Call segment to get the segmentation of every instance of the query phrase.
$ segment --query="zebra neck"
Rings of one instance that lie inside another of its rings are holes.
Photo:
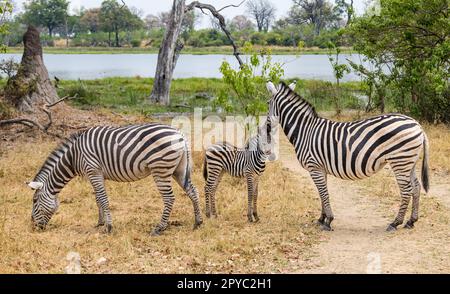
[[[314,126],[318,120],[322,119],[316,115],[315,111],[312,108],[306,107],[297,112],[293,111],[284,116],[282,111],[282,114],[280,117],[280,123],[286,136],[293,145],[297,146],[299,138],[306,138],[307,135]]]
[[[56,150],[49,156],[38,174],[34,180],[44,183],[44,188],[49,192],[54,195],[58,194],[71,180],[75,177],[76,173],[72,163],[74,162],[74,153],[72,149],[72,144],[67,145],[67,143],[65,143]]]
[[[254,152],[252,152],[254,158],[256,162],[261,163],[259,164],[264,164],[267,158],[266,154],[258,147],[256,151]]]

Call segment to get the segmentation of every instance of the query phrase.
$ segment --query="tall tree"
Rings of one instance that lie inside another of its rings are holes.
[[[1,1],[0,4],[0,35],[2,38],[8,34],[8,23],[9,19],[8,19],[11,14],[13,10],[13,5],[11,1],[7,0],[8,1]],[[4,43],[3,42],[0,46],[0,52],[5,51],[6,47]]]
[[[378,13],[369,13],[362,17],[354,19],[348,30],[354,42],[354,48],[364,56],[366,60],[382,69],[381,74],[388,77],[376,80],[387,81],[383,86],[389,96],[390,102],[396,106],[397,110],[407,112],[432,122],[437,121],[450,122],[450,84],[449,80],[450,56],[449,0],[382,0]],[[373,74],[364,68],[356,69],[367,77]]]
[[[159,52],[158,60],[153,88],[151,96],[151,101],[169,105],[169,97],[170,87],[173,75],[173,72],[180,53],[184,45],[177,40],[182,30],[182,24],[186,10],[185,0],[174,0],[168,23],[166,29],[164,39]]]
[[[291,9],[290,14],[290,19],[296,24],[309,23],[315,26],[314,27],[315,35],[319,35],[322,29],[328,25],[339,19],[336,7],[332,3],[327,0],[293,0],[294,5]]]
[[[100,21],[102,26],[109,34],[114,33],[115,37],[115,46],[120,48],[120,32],[124,30],[129,30],[135,27],[143,25],[143,21],[137,15],[133,14],[129,8],[125,5],[119,4],[117,0],[106,0],[102,2],[100,10]]]
[[[342,0],[336,0],[336,3],[337,7],[340,11],[340,13],[345,13],[345,14],[347,18],[346,22],[346,26],[348,26],[350,24],[355,13],[354,6],[354,0],[348,0],[350,1]]]
[[[275,19],[276,8],[270,1],[266,0],[251,0],[246,3],[247,8],[247,12],[255,21],[259,32],[267,32]]]
[[[159,17],[155,15],[150,14],[146,16],[144,20],[146,29],[149,30],[153,30],[158,29],[158,30],[163,28],[163,25]]]
[[[91,33],[95,33],[99,31],[100,29],[101,24],[100,19],[100,8],[93,8],[85,10],[81,14],[80,25],[84,31],[88,31]]]
[[[24,3],[24,10],[23,19],[26,24],[32,25],[40,27],[46,27],[51,38],[55,29],[59,27],[63,27],[66,23],[68,14],[68,8],[69,2],[66,0],[32,0],[32,1]]]
[[[253,30],[255,26],[253,22],[248,18],[244,15],[236,15],[231,21],[230,25],[230,29],[234,31],[238,31]]]
[[[219,13],[224,9],[230,7],[238,7],[245,1],[243,1],[238,5],[229,5],[223,8],[217,10],[214,6],[195,1],[186,6],[185,0],[173,0],[172,8],[162,44],[160,48],[154,83],[150,99],[153,102],[168,105],[170,102],[170,87],[172,80],[174,70],[180,53],[184,46],[184,45],[179,39],[182,29],[184,19],[187,14],[197,8],[203,11],[208,11],[218,20],[222,30],[230,41],[234,49],[234,54],[241,66],[243,63],[239,55],[238,49],[233,39],[229,30],[227,29],[224,17]]]

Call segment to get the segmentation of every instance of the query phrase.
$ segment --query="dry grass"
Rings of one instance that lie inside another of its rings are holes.
[[[319,230],[312,224],[320,212],[320,203],[312,182],[283,168],[280,163],[271,164],[261,179],[259,205],[261,223],[249,224],[246,218],[246,182],[226,176],[221,183],[217,196],[219,219],[207,220],[199,230],[192,232],[194,218],[191,201],[176,187],[176,201],[171,220],[179,222],[181,226],[172,226],[160,237],[150,237],[149,232],[158,223],[162,210],[162,200],[151,178],[135,183],[107,183],[114,224],[114,232],[107,236],[93,226],[97,223],[97,208],[91,188],[85,179],[75,179],[64,189],[59,198],[61,202],[59,213],[54,216],[46,232],[31,231],[30,222],[32,192],[23,183],[32,178],[57,142],[37,136],[31,139],[21,138],[14,143],[2,144],[0,150],[0,273],[62,273],[68,262],[64,259],[69,251],[80,252],[83,273],[254,273],[295,272],[300,261],[306,263],[313,257],[312,246],[323,239]],[[441,257],[442,244],[448,244],[448,211],[434,196],[422,197],[421,219],[418,225],[434,227],[417,241],[429,244],[422,249]],[[430,165],[433,175],[432,180],[447,183],[450,170],[450,132],[447,127],[426,125],[426,130],[431,142]],[[361,183],[367,194],[380,199],[389,218],[398,211],[398,190],[394,179],[385,171]],[[196,153],[194,157],[194,182],[201,192],[201,203],[204,208],[203,189],[204,181],[201,175],[202,154]],[[107,259],[106,264],[100,265],[96,261],[102,257]],[[417,231],[403,231],[398,234],[418,234]]]
[[[295,181],[291,173],[281,168],[279,164],[271,164],[261,181],[259,207],[261,222],[257,224],[248,224],[246,218],[246,190],[245,181],[224,177],[217,195],[219,215],[218,219],[206,221],[201,229],[192,232],[193,218],[192,204],[177,187],[175,191],[177,197],[171,220],[180,222],[182,226],[172,226],[160,237],[150,237],[148,233],[159,220],[162,209],[162,201],[151,178],[135,183],[107,183],[114,224],[114,234],[106,235],[94,227],[97,220],[97,208],[90,186],[85,180],[76,179],[65,188],[59,198],[61,202],[59,213],[54,216],[46,232],[33,232],[30,227],[31,199],[32,192],[22,183],[31,178],[57,143],[44,140],[20,144],[4,153],[0,160],[0,273],[62,273],[67,263],[65,257],[70,250],[81,254],[83,273],[197,273],[222,272],[227,273],[276,272],[289,268],[289,261],[306,254],[319,231],[311,224],[317,213],[317,203],[313,200],[314,192],[312,187]],[[201,176],[201,154],[195,154],[194,182],[202,191],[204,182]],[[108,262],[103,265],[97,265],[97,260],[104,256]],[[203,193],[201,201],[204,207]],[[299,193],[307,196],[298,197]]]
[[[440,125],[423,125],[430,141],[430,168],[433,172],[438,173],[439,176],[450,176],[450,128],[442,124]]]

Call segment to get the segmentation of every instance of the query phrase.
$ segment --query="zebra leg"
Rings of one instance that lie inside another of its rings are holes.
[[[217,217],[216,209],[215,204],[215,194],[221,178],[220,176],[221,175],[211,171],[209,172],[208,173],[208,177],[206,181],[205,190],[206,210],[206,214],[207,218],[213,217]]]
[[[102,175],[87,174],[96,195],[96,201],[99,208],[99,217],[98,226],[106,225],[106,232],[109,233],[112,231],[112,219],[109,207],[109,203],[108,199],[104,185],[104,179]]]
[[[205,195],[205,204],[206,216],[207,218],[211,218],[211,214],[210,199],[210,194],[208,184],[205,184],[205,189],[204,187]]]
[[[400,189],[401,197],[402,198],[401,203],[398,214],[393,223],[388,226],[387,231],[395,231],[399,225],[403,223],[405,216],[414,189],[412,180],[411,175],[411,169],[409,169],[406,172],[405,169],[399,170],[392,166],[393,170],[396,175],[397,182]]]
[[[253,197],[253,215],[255,222],[259,222],[260,219],[259,218],[257,210],[257,202],[258,194],[259,178],[257,177],[255,177],[255,183]]]
[[[199,203],[199,195],[197,190],[195,186],[189,181],[188,187],[185,190],[185,191],[191,200],[193,204],[195,217],[194,230],[198,228],[203,222],[201,215]]]
[[[254,185],[254,179],[253,175],[249,174],[247,175],[246,175],[248,191],[248,211],[247,215],[248,219],[249,222],[253,222],[253,203]]]
[[[322,209],[322,213],[320,218],[318,221],[321,225],[322,229],[326,231],[332,231],[331,223],[334,219],[334,216],[331,207],[329,199],[329,195],[327,187],[327,178],[326,174],[322,171],[310,171],[310,175],[316,186],[318,190],[321,199]]]
[[[217,218],[216,201],[216,197],[215,199],[217,189],[220,182],[222,178],[222,172],[220,172],[217,176],[216,180],[214,182],[211,186],[210,193],[211,216],[215,218]]]
[[[410,220],[405,224],[405,228],[411,229],[414,227],[414,223],[418,221],[419,217],[419,212],[420,192],[420,184],[416,176],[414,168],[411,175],[412,182],[414,186],[413,189],[413,204],[411,216]]]
[[[325,208],[323,204],[323,201],[321,201],[322,210],[321,215],[317,222],[319,224],[317,225],[323,226],[325,223],[326,217]]]
[[[105,225],[105,220],[102,207],[101,206],[100,202],[99,202],[97,197],[96,196],[96,201],[97,203],[99,216],[98,221],[98,223],[96,227],[101,227]]]
[[[171,184],[171,177],[163,178],[154,176],[156,184],[161,195],[163,199],[164,207],[160,223],[156,226],[151,234],[153,236],[157,236],[167,229],[168,225],[168,222],[175,200]]]

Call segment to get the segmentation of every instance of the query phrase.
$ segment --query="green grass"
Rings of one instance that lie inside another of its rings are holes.
[[[66,95],[73,96],[78,93],[78,98],[70,103],[82,109],[104,108],[126,114],[141,114],[145,115],[170,112],[193,112],[193,108],[202,108],[205,114],[215,112],[214,100],[220,90],[225,90],[231,93],[221,79],[203,78],[175,79],[172,84],[171,95],[171,106],[156,105],[149,103],[148,98],[152,89],[153,79],[147,78],[106,78],[97,80],[75,81],[61,81],[59,91],[61,97]],[[332,96],[335,92],[333,84],[324,81],[300,80],[297,89],[299,93],[312,102],[319,111],[331,111],[335,109],[332,101]],[[341,102],[343,108],[360,109],[361,107],[353,94],[359,89],[360,84],[352,82],[341,84]]]
[[[67,48],[51,47],[44,47],[44,53],[51,54],[157,54],[160,48],[119,48],[97,47],[71,47]],[[329,53],[327,49],[313,48],[304,48],[300,50],[298,48],[290,47],[276,47],[270,47],[273,55],[306,55],[310,54],[312,55],[325,54]],[[219,47],[204,47],[200,48],[190,47],[183,48],[182,54],[204,55],[215,54],[220,54],[229,55],[233,54],[232,47],[226,46]],[[23,53],[23,48],[19,47],[11,47],[7,49],[7,53]],[[356,53],[350,48],[343,48],[341,53]],[[259,47],[255,45],[255,50],[259,50]]]
[[[224,88],[225,86],[220,79],[212,79],[194,78],[173,80],[171,94],[171,106],[166,106],[151,104],[148,99],[152,90],[153,79],[147,78],[107,78],[103,79],[82,81],[62,81],[60,84],[59,95],[62,96],[78,94],[78,98],[71,102],[75,106],[86,109],[95,108],[105,108],[124,113],[141,114],[145,115],[154,113],[175,112],[192,112],[194,107],[200,107],[212,111],[213,103],[213,99],[218,91]]]

